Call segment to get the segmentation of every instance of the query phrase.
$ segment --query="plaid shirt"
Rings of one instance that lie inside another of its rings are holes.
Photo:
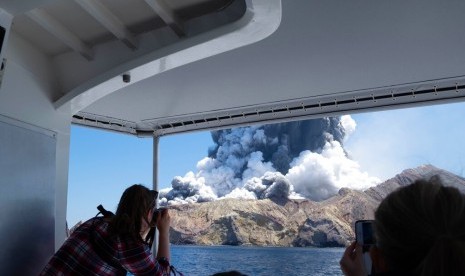
[[[108,223],[103,218],[99,217],[87,221],[77,228],[54,255],[43,270],[40,275],[98,275],[102,276],[109,275],[125,275],[129,272],[135,275],[164,275],[165,268],[160,265],[153,257],[149,246],[141,240],[135,240],[130,238],[114,237],[110,237],[108,233]]]

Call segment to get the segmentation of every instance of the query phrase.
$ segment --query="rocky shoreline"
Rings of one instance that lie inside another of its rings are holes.
[[[360,191],[344,188],[339,190],[338,194],[326,200],[318,202],[300,199],[274,200],[268,199],[258,200],[226,199],[210,202],[171,206],[170,212],[172,218],[171,239],[171,244],[214,245],[300,247],[340,247],[347,246],[354,238],[353,226],[356,220],[373,218],[375,209],[383,198],[399,187],[411,184],[417,179],[439,175],[447,185],[455,186],[465,193],[465,179],[430,165],[425,165],[412,169],[408,169],[377,186],[364,191]]]
[[[314,201],[303,199],[264,199],[260,200],[226,199],[208,202],[170,206],[171,223],[170,236],[170,244],[187,245],[198,245],[219,246],[223,245],[242,246],[287,247],[344,247],[354,240],[354,234],[353,227],[356,220],[363,219],[372,219],[375,211],[381,200],[397,188],[408,185],[421,178],[427,179],[434,175],[439,175],[445,185],[456,187],[465,194],[465,179],[449,172],[430,165],[425,165],[411,169],[407,169],[394,177],[374,187],[361,191],[344,188],[340,189],[337,195],[323,201]],[[72,233],[81,223],[80,221],[68,231]]]

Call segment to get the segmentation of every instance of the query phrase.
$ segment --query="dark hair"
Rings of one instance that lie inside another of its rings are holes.
[[[409,186],[401,188],[392,193],[383,200],[375,213],[375,231],[379,247],[390,269],[396,272],[408,273],[414,275],[465,275],[465,195],[461,194],[457,188],[443,186],[438,176],[428,180],[419,180]]]
[[[150,209],[154,209],[156,205],[156,199],[158,195],[158,192],[151,190],[140,184],[135,184],[126,189],[122,195],[117,208],[116,214],[112,219],[109,226],[109,231],[112,235],[129,236],[135,239],[142,239],[140,235],[141,231],[141,223],[142,219],[146,220],[149,225],[150,223],[147,219],[147,213]],[[151,243],[153,236],[148,238],[145,242]]]

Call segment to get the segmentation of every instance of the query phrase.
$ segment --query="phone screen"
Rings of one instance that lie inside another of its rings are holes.
[[[360,220],[355,222],[355,231],[357,243],[362,244],[363,259],[365,268],[367,275],[371,275],[372,269],[372,262],[371,258],[369,254],[370,247],[375,244],[373,229],[373,220]]]
[[[373,221],[371,220],[358,220],[360,221],[356,221],[355,226],[356,239],[359,244],[362,245],[374,245],[375,243],[373,229]]]
[[[366,245],[372,245],[374,244],[373,231],[373,227],[372,222],[364,222],[366,223],[362,223],[363,235],[363,244]]]

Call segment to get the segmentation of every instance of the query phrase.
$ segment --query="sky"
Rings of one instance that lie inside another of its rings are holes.
[[[408,168],[412,168],[424,164],[430,164],[462,176],[464,175],[465,137],[465,103],[455,103],[442,105],[355,114],[349,114],[354,123],[353,128],[344,139],[343,146],[349,157],[350,167],[356,167],[357,173],[383,181]],[[71,132],[71,143],[70,152],[67,220],[70,227],[81,221],[86,220],[96,215],[97,211],[96,206],[101,204],[109,210],[115,211],[120,197],[124,189],[135,183],[140,183],[152,188],[152,167],[153,141],[149,138],[139,138],[128,135],[73,125]],[[200,179],[199,169],[205,168],[205,158],[208,154],[208,149],[215,145],[209,131],[185,134],[164,136],[159,139],[159,189],[171,188],[171,182],[176,175],[180,181],[194,176],[196,182]],[[299,157],[303,164],[308,155]]]

